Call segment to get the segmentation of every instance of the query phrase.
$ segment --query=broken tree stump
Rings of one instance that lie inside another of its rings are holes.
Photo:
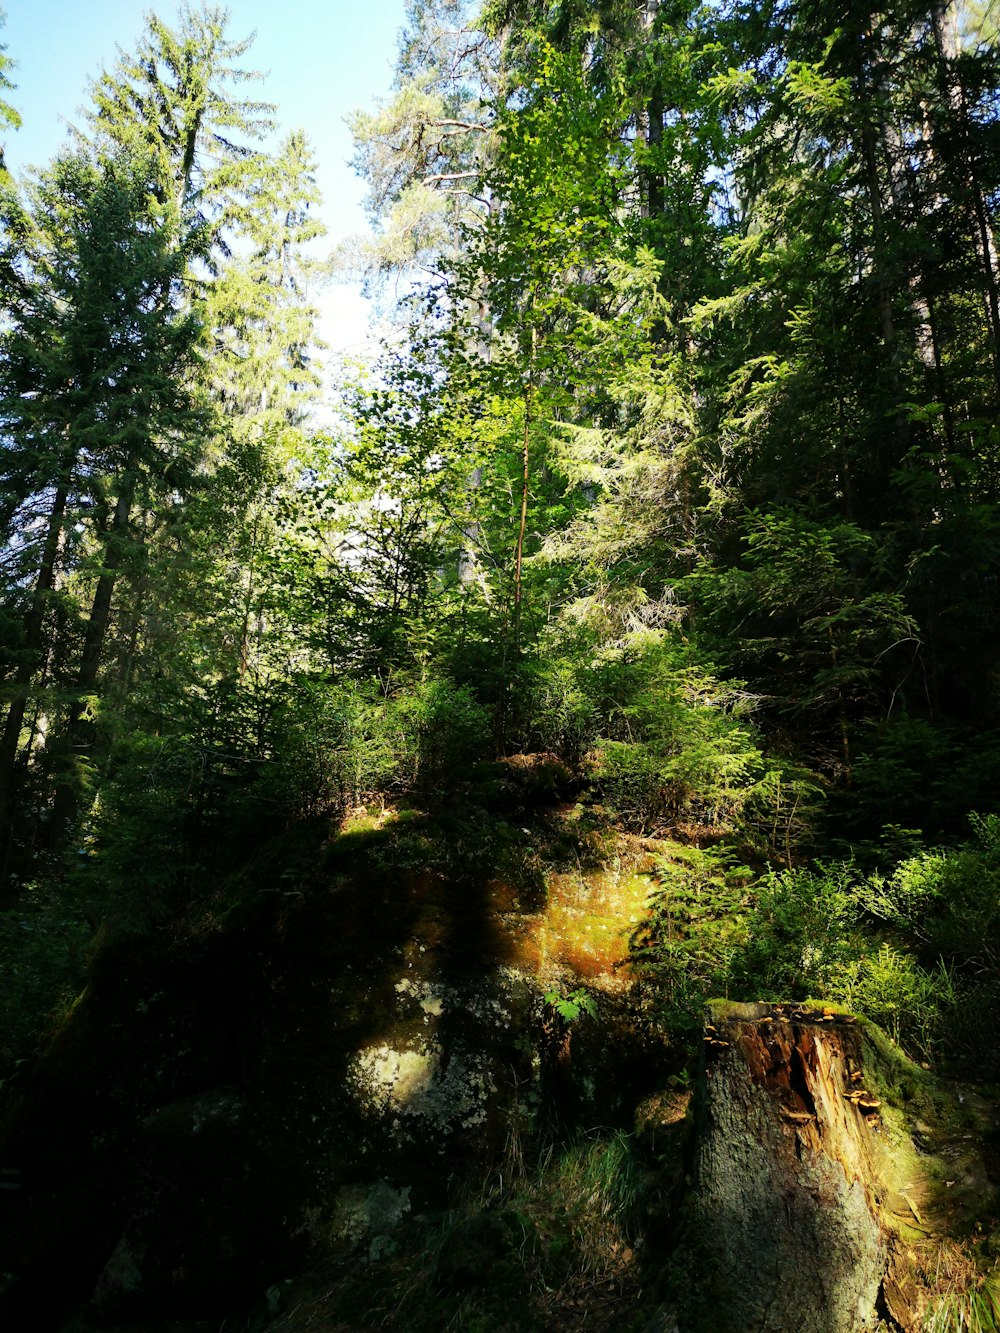
[[[772,1333],[873,1333],[878,1329],[912,1329],[906,1263],[884,1211],[893,1148],[882,1126],[880,1102],[866,1078],[864,1031],[856,1019],[822,1006],[712,1003],[706,1018],[694,1235],[702,1307],[713,1328]]]

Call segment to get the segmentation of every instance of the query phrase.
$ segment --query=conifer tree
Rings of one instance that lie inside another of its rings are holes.
[[[229,253],[229,230],[243,213],[263,160],[256,146],[273,127],[272,105],[238,96],[236,90],[263,77],[234,63],[248,51],[253,39],[231,40],[226,33],[228,11],[206,3],[199,7],[187,4],[181,9],[176,30],[152,13],[134,55],[120,50],[117,62],[94,81],[91,91],[93,108],[88,117],[91,136],[98,145],[104,140],[150,153],[155,164],[161,203],[172,202],[181,220],[184,247],[216,261]]]
[[[0,96],[0,129],[4,132],[10,129],[18,129],[21,123],[21,118],[15,107],[8,102],[5,96]],[[6,46],[0,43],[0,94],[5,94],[15,88],[9,73],[14,63],[6,53]],[[4,155],[4,144],[0,141],[0,185],[8,175]],[[4,25],[6,17],[4,11],[0,8],[0,29]]]
[[[8,594],[25,605],[24,631],[16,657],[0,752],[0,792],[9,804],[29,699],[45,678],[65,686],[62,702],[48,703],[60,773],[54,826],[66,824],[80,789],[71,759],[87,757],[89,726],[117,582],[136,560],[134,517],[137,507],[153,508],[190,487],[196,463],[195,419],[187,383],[199,328],[191,315],[179,313],[175,304],[182,263],[174,205],[154,203],[150,159],[122,151],[115,158],[96,162],[80,152],[59,157],[30,195],[31,236],[18,265],[24,296],[13,310],[4,342],[0,406],[11,447],[7,452],[8,478],[20,498],[16,525],[22,536],[7,548],[14,570]],[[57,590],[60,569],[90,602],[88,611],[60,602]],[[68,622],[57,640],[58,622]]]
[[[461,249],[464,225],[489,209],[489,192],[484,183],[494,146],[492,128],[494,104],[503,96],[499,45],[476,19],[470,0],[412,0],[401,40],[393,95],[374,112],[356,111],[349,119],[355,142],[355,167],[368,183],[368,212],[378,231],[360,255],[347,255],[345,261],[359,263],[371,280],[416,267],[429,271],[443,254],[453,258]]]
[[[316,211],[320,203],[312,151],[303,133],[288,134],[274,157],[263,162],[240,226],[241,249],[249,251],[234,256],[208,290],[205,317],[213,342],[208,369],[219,401],[237,429],[252,423],[259,432],[267,421],[281,426],[300,424],[320,382],[315,362],[317,312],[311,301],[318,265],[309,256],[309,245],[326,233]]]

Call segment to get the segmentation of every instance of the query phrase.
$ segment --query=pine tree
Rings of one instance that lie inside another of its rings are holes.
[[[197,7],[186,5],[180,10],[178,27],[173,29],[152,13],[134,54],[121,51],[114,66],[95,79],[91,89],[93,109],[88,116],[91,138],[99,145],[105,141],[148,152],[155,163],[161,204],[172,203],[181,218],[183,248],[217,262],[229,252],[229,229],[242,216],[263,160],[255,146],[273,127],[271,104],[238,97],[234,91],[263,77],[234,63],[248,51],[253,39],[231,40],[225,35],[229,11],[207,4]]]
[[[20,127],[21,118],[15,107],[8,102],[5,97],[0,96],[0,130],[16,129]],[[0,43],[0,94],[5,94],[14,89],[16,85],[11,80],[9,72],[14,63],[6,53],[6,46]],[[5,163],[3,143],[0,141],[0,185],[9,177]],[[6,17],[4,11],[0,8],[0,29],[4,25]]]
[[[311,285],[318,265],[308,257],[310,244],[325,235],[325,228],[315,213],[320,201],[312,152],[304,134],[297,132],[287,136],[276,155],[263,164],[240,226],[241,253],[234,256],[207,292],[205,317],[212,341],[209,371],[218,400],[228,415],[259,432],[268,424],[300,425],[320,383],[315,363],[317,310],[311,303]]]
[[[154,202],[150,159],[125,153],[97,163],[81,152],[59,158],[31,191],[32,238],[19,262],[24,296],[11,313],[2,362],[2,413],[12,446],[7,452],[8,479],[19,498],[17,530],[23,535],[8,548],[14,571],[9,594],[25,604],[24,634],[18,649],[0,753],[0,793],[9,810],[28,702],[47,677],[67,686],[53,719],[60,773],[54,828],[68,821],[81,785],[69,759],[86,757],[93,704],[116,585],[136,559],[135,509],[153,509],[191,485],[197,460],[196,421],[187,384],[199,327],[191,315],[178,313],[176,297],[183,270],[175,215]],[[87,613],[61,601],[57,589],[60,569],[91,602]],[[67,632],[57,640],[57,622],[69,618]]]
[[[346,255],[343,262],[359,264],[373,281],[417,267],[431,270],[442,255],[454,257],[461,248],[464,225],[489,210],[489,192],[483,183],[493,151],[493,106],[502,94],[499,46],[475,19],[469,0],[413,0],[401,38],[394,93],[374,112],[356,111],[349,119],[355,143],[355,168],[369,183],[368,214],[379,231],[358,255]]]

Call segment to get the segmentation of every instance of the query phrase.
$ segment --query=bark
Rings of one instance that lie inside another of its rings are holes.
[[[871,70],[877,66],[879,53],[874,47],[874,35],[869,29],[856,49],[854,82],[860,113],[858,141],[871,222],[871,259],[879,324],[889,385],[893,400],[888,416],[892,423],[892,431],[876,447],[877,473],[880,484],[888,485],[892,471],[905,457],[910,444],[910,430],[908,420],[900,405],[904,395],[900,374],[898,337],[893,306],[899,281],[890,262],[883,192],[883,177],[881,160],[879,136],[871,110],[878,102],[879,88]],[[890,454],[888,441],[894,437],[895,447]],[[890,194],[892,189],[891,171],[887,168]]]
[[[117,500],[105,548],[102,571],[98,579],[88,620],[75,688],[77,697],[72,705],[62,741],[62,770],[57,780],[50,830],[50,847],[60,849],[66,832],[78,806],[81,790],[79,762],[89,752],[91,727],[86,719],[88,697],[94,693],[103,657],[114,592],[126,558],[130,521],[136,486],[135,477],[125,477]]]
[[[663,100],[658,88],[654,88],[645,109],[645,135],[647,148],[652,152],[658,149],[662,141],[664,118]],[[663,182],[655,168],[651,166],[646,172],[648,218],[655,219],[663,213]],[[659,0],[644,0],[643,26],[646,33],[651,35],[655,28],[659,7]]]
[[[699,1262],[714,1309],[715,1328],[772,1333],[855,1333],[916,1326],[908,1305],[906,1261],[888,1216],[893,1197],[890,1142],[882,1128],[880,1103],[867,1084],[864,1030],[854,1019],[819,1009],[718,1003],[710,1007],[707,1026],[695,1216]]]
[[[956,66],[961,50],[955,7],[947,3],[933,8],[933,23],[940,73],[953,123],[958,131],[960,164],[965,186],[965,201],[982,276],[986,321],[989,330],[995,382],[1000,389],[1000,283],[996,243],[990,212],[971,135],[971,117],[966,95]]]
[[[64,461],[63,475],[57,486],[49,513],[39,569],[24,627],[23,655],[14,676],[14,688],[0,740],[0,904],[6,903],[13,893],[10,859],[13,844],[18,796],[17,792],[18,762],[25,716],[33,680],[44,665],[45,618],[48,601],[55,589],[57,565],[62,541],[69,491],[68,476],[75,458],[71,453]]]
[[[522,579],[523,559],[530,491],[530,437],[532,425],[534,370],[537,342],[537,333],[533,324],[531,332],[531,347],[527,381],[524,398],[524,417],[521,458],[521,493],[515,561],[513,628],[515,654],[519,656],[521,648]],[[534,293],[532,293],[530,310],[533,317],[534,311]]]
[[[23,656],[14,678],[14,693],[9,706],[0,745],[0,827],[4,824],[12,791],[22,728],[32,679],[38,669],[42,646],[46,602],[55,586],[55,573],[68,495],[68,484],[59,482],[50,511],[39,571],[25,625]]]
[[[530,396],[526,395],[521,460],[521,494],[515,560],[514,617],[514,634],[515,652],[519,654],[521,643],[522,569],[530,486],[530,456],[529,452],[531,421],[531,403]]]

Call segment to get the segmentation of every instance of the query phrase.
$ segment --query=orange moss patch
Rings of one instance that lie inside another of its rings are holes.
[[[520,896],[517,889],[506,880],[492,880],[487,882],[485,887],[487,902],[491,910],[499,914],[505,914],[516,910],[520,904]]]
[[[643,914],[652,883],[646,875],[604,871],[549,874],[547,881],[547,901],[543,912],[529,915],[509,914],[503,923],[511,938],[515,964],[525,971],[542,975],[553,970],[566,971],[581,979],[591,980],[601,976],[610,976],[627,961],[629,936]]]

